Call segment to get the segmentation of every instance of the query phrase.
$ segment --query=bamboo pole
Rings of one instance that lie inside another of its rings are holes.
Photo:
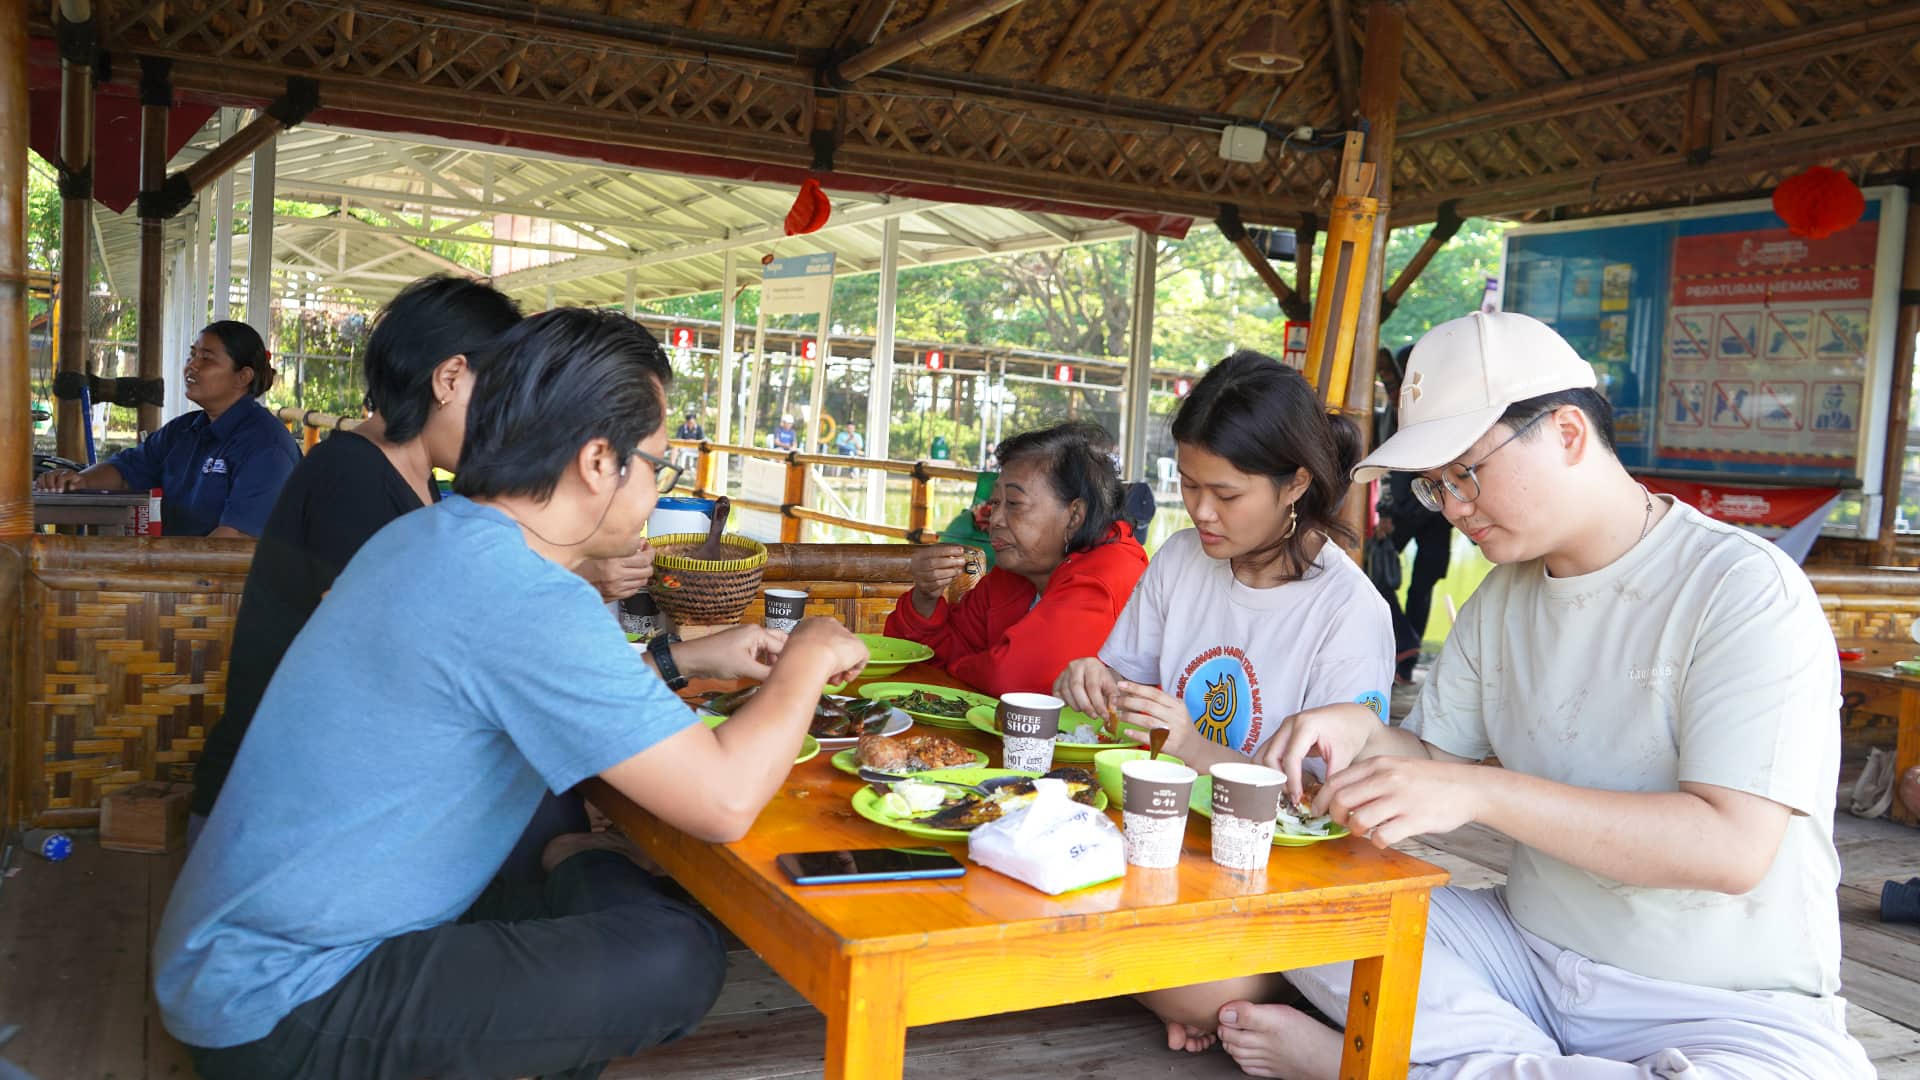
[[[23,539],[32,534],[31,471],[32,430],[28,342],[26,235],[27,158],[29,105],[27,84],[28,0],[0,0],[0,541]],[[17,594],[3,609],[10,624],[18,607]],[[0,819],[7,818],[10,807],[0,807]],[[20,670],[11,660],[6,658],[11,672]]]
[[[1253,240],[1241,220],[1238,208],[1224,203],[1215,223],[1222,235],[1232,243],[1276,299],[1287,318],[1297,321],[1308,321],[1311,317],[1311,308],[1303,290],[1298,292],[1286,284],[1265,254]]]
[[[1879,563],[1890,563],[1894,557],[1897,538],[1894,531],[1903,478],[1909,420],[1909,388],[1912,384],[1916,357],[1916,335],[1920,335],[1920,214],[1910,208],[1907,219],[1897,330],[1895,337],[1896,352],[1893,385],[1886,432],[1882,484],[1882,508],[1877,550]]]
[[[804,522],[791,513],[792,509],[804,506],[806,495],[806,483],[808,468],[800,459],[801,455],[791,452],[787,457],[782,513],[781,538],[783,542],[796,543],[802,540]]]
[[[140,240],[137,330],[139,379],[151,383],[163,381],[165,312],[163,263],[166,219],[158,213],[158,199],[166,178],[168,126],[172,101],[169,60],[142,57],[141,64]],[[142,403],[138,409],[137,427],[142,434],[158,430],[162,423],[162,405]]]
[[[979,23],[996,16],[1018,5],[1023,0],[984,0],[953,12],[933,18],[888,37],[842,61],[834,70],[839,79],[850,83],[915,53],[931,47]]]
[[[91,167],[94,130],[93,25],[88,0],[63,0],[59,5],[59,32],[61,36],[61,101],[60,176],[62,192],[61,256],[59,298],[58,372],[84,377],[90,368],[87,309],[92,199]],[[83,460],[86,452],[85,424],[89,423],[78,398],[57,398],[56,452],[71,460]]]

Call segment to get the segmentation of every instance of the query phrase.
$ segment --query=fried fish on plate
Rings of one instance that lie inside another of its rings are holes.
[[[971,752],[951,739],[939,735],[925,734],[898,737],[870,734],[861,737],[856,748],[856,760],[860,765],[892,772],[920,771],[973,765],[977,760]]]

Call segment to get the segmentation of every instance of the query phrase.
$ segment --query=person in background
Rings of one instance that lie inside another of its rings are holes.
[[[866,441],[856,422],[850,419],[842,430],[842,434],[848,446],[847,455],[852,456],[864,456],[866,452]]]
[[[175,418],[136,446],[121,451],[106,461],[79,471],[58,469],[42,474],[34,485],[39,491],[163,489],[163,532],[169,536],[259,537],[281,488],[301,458],[300,447],[275,415],[257,400],[274,382],[266,347],[252,327],[238,321],[218,321],[207,326],[192,345],[185,368],[185,396],[201,408]]]
[[[1393,537],[1391,477],[1371,482],[1367,487],[1374,506],[1370,518],[1371,530],[1363,547],[1362,564],[1389,608],[1394,638],[1396,672],[1395,685],[1410,683],[1411,666],[1418,661],[1422,641],[1406,617],[1399,596],[1403,581],[1399,548]],[[1393,351],[1381,346],[1376,357],[1377,390],[1373,414],[1373,446],[1381,445],[1394,434],[1397,426],[1397,405],[1403,367],[1397,366]],[[1400,673],[1402,664],[1409,666],[1407,676]]]
[[[1411,544],[1417,549],[1407,583],[1403,628],[1396,624],[1396,682],[1410,683],[1429,624],[1434,589],[1449,571],[1453,527],[1443,513],[1427,508],[1412,494],[1412,473],[1392,472],[1382,479],[1382,492],[1378,507],[1378,532],[1402,552]],[[1383,349],[1382,381],[1387,390],[1388,408],[1382,426],[1386,429],[1375,445],[1380,445],[1397,430],[1401,383],[1412,345],[1390,355]],[[1389,599],[1396,613],[1401,612],[1397,596]]]
[[[913,589],[900,597],[885,625],[885,634],[922,642],[936,650],[933,663],[982,692],[1046,691],[1069,661],[1091,641],[1105,639],[1147,565],[1146,554],[1122,515],[1123,487],[1101,448],[1111,438],[1094,424],[1072,423],[1010,437],[1001,444],[1002,466],[986,507],[995,565],[956,605],[944,599],[947,589],[963,573],[967,549],[954,543],[916,548],[912,560]]]
[[[713,844],[739,840],[787,777],[824,684],[857,676],[866,647],[833,620],[807,619],[789,636],[756,625],[634,651],[577,571],[579,562],[633,551],[665,480],[667,357],[645,329],[619,313],[560,308],[524,320],[475,356],[472,400],[454,496],[391,522],[360,549],[284,655],[206,830],[176,881],[153,945],[154,989],[166,1028],[187,1045],[204,1080],[300,1077],[597,1076],[607,1061],[686,1035],[717,999],[727,965],[719,935],[699,911],[670,897],[605,832],[563,836],[548,845],[543,883],[500,883],[494,873],[543,795],[597,775],[671,828]],[[764,679],[760,692],[720,729],[707,729],[674,693],[689,676]]]
[[[798,436],[794,428],[794,417],[790,414],[782,414],[777,427],[770,437],[773,448],[790,450],[796,448]]]
[[[675,431],[674,438],[684,440],[704,440],[706,436],[703,427],[698,421],[696,410],[688,408],[684,413],[682,422]]]
[[[702,441],[706,439],[704,429],[698,420],[696,410],[690,406],[683,414],[683,420],[675,432],[675,439],[683,440]],[[683,472],[691,471],[698,462],[699,451],[690,447],[679,447],[674,449],[672,456]]]
[[[1289,716],[1263,755],[1301,799],[1304,760],[1319,756],[1330,775],[1310,804],[1379,848],[1477,823],[1512,838],[1512,862],[1503,887],[1433,889],[1412,1031],[1412,1075],[1456,1077],[1865,1079],[1875,1074],[1863,1047],[1848,1034],[1841,982],[1840,866],[1831,835],[1840,757],[1840,673],[1831,629],[1806,575],[1773,544],[1645,489],[1619,463],[1608,405],[1591,366],[1548,326],[1520,314],[1478,312],[1431,329],[1412,352],[1399,432],[1360,465],[1358,482],[1387,469],[1413,473],[1415,497],[1444,513],[1497,564],[1465,605],[1403,727],[1381,726],[1366,710],[1340,703]],[[1218,1037],[1249,1075],[1330,1080],[1340,1074],[1341,1032],[1293,1007],[1247,996],[1222,1005]],[[1287,971],[1285,977],[1328,1017],[1345,1017],[1352,964]]]
[[[463,445],[476,356],[484,356],[483,347],[520,320],[517,305],[491,287],[462,278],[432,276],[407,285],[380,313],[362,359],[370,417],[354,429],[335,432],[307,454],[285,485],[257,545],[236,619],[224,712],[208,735],[195,771],[188,834],[191,849],[216,803],[261,698],[284,653],[355,553],[388,522],[441,498],[432,471],[457,469]],[[510,877],[537,881],[542,847],[552,836],[585,828],[587,815],[578,795],[549,795],[505,866]],[[612,600],[639,590],[650,576],[652,553],[644,544],[632,557],[584,563],[583,575]]]

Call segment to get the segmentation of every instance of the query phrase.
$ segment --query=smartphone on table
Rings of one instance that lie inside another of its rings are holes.
[[[885,881],[901,881],[958,877],[965,873],[964,864],[940,849],[877,849],[842,850],[779,854],[775,863],[796,885],[809,885]]]

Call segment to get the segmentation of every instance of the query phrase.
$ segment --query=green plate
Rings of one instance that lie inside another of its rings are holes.
[[[1054,756],[1055,763],[1091,763],[1098,752],[1119,747],[1135,747],[1142,744],[1131,740],[1119,742],[1071,743],[1056,740]],[[967,720],[972,727],[997,738],[1003,735],[997,726],[997,703],[993,706],[978,706],[968,711]],[[1061,725],[1069,730],[1082,724],[1101,725],[1095,719],[1067,706],[1061,713]]]
[[[863,677],[877,677],[895,673],[907,666],[934,658],[934,651],[921,643],[879,635],[862,633],[856,635],[868,648],[870,659],[863,671]]]
[[[831,757],[830,761],[834,768],[849,774],[857,775],[859,767],[855,759],[857,747],[840,750]],[[969,753],[973,755],[979,768],[990,765],[990,759],[985,752],[969,749]],[[911,771],[902,771],[901,775],[916,775]]]
[[[975,707],[996,708],[997,700],[992,696],[957,688],[914,683],[884,682],[869,682],[862,685],[859,692],[868,699],[879,700],[903,697],[915,691],[920,691],[951,699],[957,699]],[[963,730],[971,726],[965,716],[950,717],[902,708],[919,723],[934,727]]]
[[[1350,830],[1336,823],[1331,823],[1329,835],[1323,836],[1284,834],[1276,828],[1272,843],[1276,846],[1306,846],[1324,841],[1343,838],[1350,835]],[[1202,772],[1197,777],[1192,789],[1190,799],[1190,809],[1204,817],[1211,819],[1211,776]]]
[[[914,820],[894,818],[881,811],[878,805],[880,798],[870,786],[863,786],[852,796],[851,805],[855,812],[873,822],[920,838],[942,840],[966,840],[971,831],[942,829],[919,825]],[[921,775],[948,779],[963,783],[976,784],[988,779],[1005,776],[1034,776],[1034,773],[998,768],[975,767],[931,771]],[[1096,789],[1094,805],[1096,809],[1106,809],[1107,798],[1104,792]]]
[[[1910,675],[1920,675],[1920,658],[1894,661],[1891,666],[1898,672]]]
[[[813,758],[820,752],[821,744],[811,734],[805,734],[803,739],[799,753],[794,760],[794,764],[803,763]],[[728,718],[723,716],[702,713],[697,714],[704,724],[710,728],[716,728]]]

